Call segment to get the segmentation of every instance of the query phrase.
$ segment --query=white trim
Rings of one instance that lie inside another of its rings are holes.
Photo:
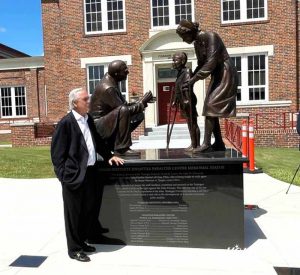
[[[120,55],[118,56],[111,56],[95,57],[81,58],[80,60],[82,69],[86,69],[87,65],[101,64],[101,65],[110,63],[111,62],[115,60],[121,60],[125,62],[128,66],[132,65],[132,56],[130,55]]]
[[[11,130],[0,130],[0,135],[5,134],[11,134]]]
[[[86,0],[83,0],[84,12],[84,31],[85,35],[105,34],[110,33],[108,34],[115,33],[126,32],[126,2],[125,0],[121,0],[123,1],[123,29],[115,30],[108,30],[107,8],[107,0],[101,1],[101,6],[102,26],[102,31],[92,31],[88,32],[87,30],[86,13]]]
[[[271,101],[260,104],[256,102],[252,102],[248,104],[240,103],[240,105],[237,101],[237,107],[238,109],[245,108],[253,108],[270,107],[290,107],[292,103],[292,101],[291,100],[288,100],[284,101]]]
[[[246,0],[240,0],[240,19],[238,20],[228,20],[224,21],[223,18],[223,0],[220,0],[220,6],[221,4],[220,10],[221,14],[220,19],[221,17],[221,24],[225,24],[238,23],[250,22],[263,21],[267,21],[268,19],[268,1],[266,0],[264,0],[264,7],[265,15],[264,17],[247,19],[247,11]]]
[[[238,55],[245,54],[250,55],[254,53],[267,53],[268,56],[273,56],[274,54],[274,45],[261,45],[257,46],[243,47],[227,48],[229,55]]]

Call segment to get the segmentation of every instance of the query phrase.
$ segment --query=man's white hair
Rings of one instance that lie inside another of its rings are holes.
[[[74,107],[74,103],[78,98],[78,93],[79,93],[85,90],[83,89],[85,88],[75,88],[77,89],[73,89],[69,94],[69,107],[70,111],[74,109],[75,105]]]

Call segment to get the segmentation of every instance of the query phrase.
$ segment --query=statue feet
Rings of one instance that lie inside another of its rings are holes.
[[[213,151],[212,145],[208,144],[204,144],[204,142],[201,146],[193,149],[193,153],[204,153],[213,152],[214,150]]]
[[[193,148],[192,144],[190,145],[186,148],[183,150],[189,152],[193,151],[194,148]]]

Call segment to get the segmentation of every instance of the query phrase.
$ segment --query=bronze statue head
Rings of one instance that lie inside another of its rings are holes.
[[[179,69],[184,68],[187,62],[187,56],[185,52],[178,52],[174,53],[174,54],[172,58],[173,60],[173,64],[172,64],[174,69],[181,70]]]
[[[122,81],[127,79],[127,75],[129,74],[128,68],[125,62],[121,60],[115,60],[111,62],[108,67],[108,74],[114,78],[117,82]]]
[[[191,44],[195,39],[197,34],[200,30],[199,29],[199,23],[190,21],[185,19],[184,19],[180,21],[178,26],[176,30],[176,33],[182,38],[184,42]]]

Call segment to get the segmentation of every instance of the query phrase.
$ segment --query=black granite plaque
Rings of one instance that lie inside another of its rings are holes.
[[[174,149],[169,151],[163,150],[149,150],[141,151],[141,159],[129,160],[121,167],[103,167],[99,168],[100,177],[99,184],[105,184],[104,188],[102,205],[100,213],[100,218],[102,225],[110,230],[106,236],[123,240],[126,244],[135,245],[168,246],[236,249],[244,247],[244,217],[243,194],[243,174],[242,164],[245,160],[240,157],[236,151],[230,150],[223,152],[199,155],[197,156],[185,154],[183,150]]]

